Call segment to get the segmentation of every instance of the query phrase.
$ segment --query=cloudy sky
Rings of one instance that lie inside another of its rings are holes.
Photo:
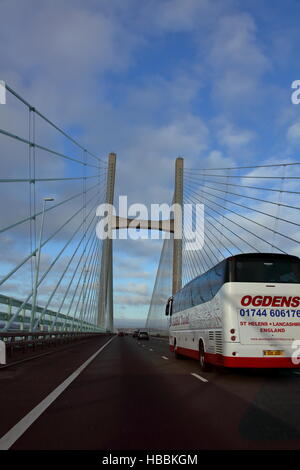
[[[110,152],[117,152],[117,181],[116,194],[127,194],[130,202],[169,202],[172,197],[175,157],[184,155],[186,167],[193,168],[226,166],[299,160],[298,151],[300,140],[300,107],[291,103],[291,83],[300,77],[298,54],[300,43],[299,25],[300,5],[297,0],[276,1],[241,0],[0,0],[1,21],[0,40],[0,78],[96,154],[104,158]],[[117,242],[115,246],[114,273],[116,317],[121,321],[146,318],[162,241]],[[5,113],[2,106],[0,117],[4,128],[22,133],[23,112],[15,107]],[[8,162],[2,151],[2,165],[10,178],[22,167],[21,160]],[[53,171],[56,175],[63,169],[49,161],[44,169],[48,175]],[[11,202],[22,213],[17,194]],[[45,136],[46,143],[51,141],[50,135]]]

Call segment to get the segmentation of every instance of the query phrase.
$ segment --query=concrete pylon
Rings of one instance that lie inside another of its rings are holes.
[[[182,285],[182,225],[183,203],[183,181],[184,159],[181,157],[177,157],[175,165],[175,183],[173,204],[175,205],[174,214],[174,228],[173,251],[173,265],[172,288],[172,294],[174,295],[177,291],[181,289]],[[180,238],[176,238],[177,234],[181,234]]]
[[[108,237],[103,242],[101,261],[101,265],[98,306],[98,327],[105,327],[108,332],[113,332],[113,276],[112,272],[113,268],[112,257],[112,227],[109,223],[108,232]],[[105,203],[113,205],[114,201],[115,174],[116,164],[116,153],[110,153],[108,159],[107,182]]]
[[[181,157],[177,157],[175,167],[175,186],[173,202],[174,206],[174,218],[167,221],[160,221],[142,220],[138,221],[140,227],[159,230],[174,233],[173,248],[173,267],[172,290],[173,295],[182,287],[182,225],[183,203],[183,179],[184,159]],[[113,229],[130,228],[131,219],[111,215],[110,221],[108,225],[108,234],[107,238],[103,240],[100,277],[98,308],[98,327],[105,327],[107,331],[113,332],[113,287],[112,232]],[[107,185],[105,203],[113,205],[114,203],[115,172],[116,168],[116,154],[110,152],[108,160]]]

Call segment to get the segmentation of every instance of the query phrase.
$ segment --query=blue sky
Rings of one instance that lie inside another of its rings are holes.
[[[104,157],[111,151],[118,153],[116,194],[127,194],[130,202],[167,202],[171,201],[175,158],[179,155],[185,156],[185,165],[190,168],[227,166],[263,162],[297,161],[300,138],[300,107],[291,104],[291,82],[300,78],[298,54],[300,43],[299,25],[300,3],[296,0],[281,1],[231,0],[28,0],[1,0],[0,5],[2,22],[0,34],[0,77],[48,116],[94,152]],[[115,242],[115,290],[116,316],[122,318],[144,318],[147,312],[161,245],[160,241]],[[1,109],[3,126],[25,132],[15,108],[9,117]],[[68,167],[52,168],[62,174]],[[51,136],[42,134],[50,142]]]

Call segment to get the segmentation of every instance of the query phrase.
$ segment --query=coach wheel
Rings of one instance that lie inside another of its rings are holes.
[[[211,370],[211,366],[207,361],[205,357],[205,353],[204,346],[202,341],[200,341],[199,346],[199,358],[200,368],[203,372],[207,372]]]

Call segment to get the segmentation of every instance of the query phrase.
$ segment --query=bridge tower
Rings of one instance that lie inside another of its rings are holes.
[[[113,280],[112,241],[112,224],[109,224],[108,229],[108,237],[103,242],[102,256],[101,258],[99,294],[98,303],[98,326],[105,326],[107,331],[112,332],[113,330]],[[108,159],[107,182],[105,203],[112,205],[114,204],[115,171],[116,167],[116,153],[110,153]]]
[[[181,289],[182,285],[182,238],[181,234],[182,230],[183,199],[183,181],[184,159],[181,157],[177,157],[175,164],[175,182],[173,203],[175,204],[174,209],[174,228],[173,251],[173,262],[172,285],[172,294],[174,295],[177,291]],[[176,234],[180,235],[176,238]]]
[[[124,228],[134,228],[158,230],[168,232],[173,234],[173,262],[172,285],[172,293],[174,294],[182,287],[182,230],[183,198],[183,177],[184,159],[181,157],[177,157],[175,165],[175,183],[173,200],[174,210],[174,217],[168,220],[139,220],[121,217],[111,214],[109,220],[107,237],[103,241],[101,264],[98,306],[98,326],[105,326],[108,332],[113,332],[113,271],[112,252],[113,248],[112,241],[112,231]],[[116,166],[116,154],[110,152],[108,162],[106,197],[105,202],[113,206],[114,200],[115,174]]]

